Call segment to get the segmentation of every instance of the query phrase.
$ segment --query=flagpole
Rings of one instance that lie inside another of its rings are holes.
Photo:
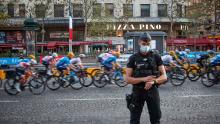
[[[71,12],[70,5],[71,5],[70,0],[69,1],[69,52],[72,52],[72,45],[73,35],[72,22]]]

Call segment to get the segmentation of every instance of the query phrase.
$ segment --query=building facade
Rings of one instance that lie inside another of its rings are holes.
[[[168,39],[167,43],[168,47],[173,45],[183,49],[188,48],[194,51],[203,51],[212,49],[218,51],[220,51],[220,1],[218,0],[190,0],[188,1],[187,10],[187,16],[191,21],[188,32],[187,33],[187,38]]]
[[[181,38],[186,36],[184,33],[188,28],[189,19],[185,18],[186,12],[186,3],[180,0],[179,2],[173,4],[176,6],[171,10],[171,0],[159,0],[155,1],[147,0],[98,0],[92,3],[93,0],[89,3],[84,3],[84,0],[71,0],[70,3],[66,0],[58,0],[50,3],[46,3],[48,0],[41,2],[30,0],[20,0],[8,1],[6,0],[0,3],[0,12],[9,15],[8,19],[0,23],[0,50],[3,51],[11,50],[18,51],[25,51],[26,44],[25,33],[23,29],[23,23],[25,19],[30,17],[30,15],[37,20],[40,25],[40,28],[37,32],[36,39],[36,50],[38,54],[47,51],[53,51],[64,52],[68,51],[68,37],[69,39],[68,18],[69,14],[73,16],[73,51],[77,53],[82,52],[104,51],[110,49],[119,49],[122,51],[126,51],[126,44],[124,36],[127,32],[143,32],[150,31],[152,32],[157,31],[165,32],[169,38],[169,36],[175,37]],[[175,16],[171,17],[172,12]],[[171,21],[172,23],[172,33],[171,30]]]

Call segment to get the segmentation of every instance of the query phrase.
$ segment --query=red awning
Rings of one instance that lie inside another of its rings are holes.
[[[47,45],[48,50],[49,49],[53,49],[57,47],[56,46],[57,42],[49,42]]]
[[[212,40],[207,38],[185,38],[183,39],[177,38],[173,39],[167,39],[166,41],[167,45],[208,45],[210,44],[217,43]]]
[[[19,48],[24,48],[24,44],[20,43],[16,43],[18,44],[14,43],[13,44],[11,43],[0,43],[0,47],[3,48],[12,48],[10,47]]]
[[[112,41],[110,40],[104,40],[102,41],[73,41],[72,44],[73,46],[86,45],[101,44],[107,44],[111,45],[112,43]],[[49,42],[47,46],[49,46],[55,48],[57,46],[68,46],[69,44],[69,42],[65,41],[53,41]]]
[[[46,43],[37,43],[36,46],[48,46],[48,44]]]

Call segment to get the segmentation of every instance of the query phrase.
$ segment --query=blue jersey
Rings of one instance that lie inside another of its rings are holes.
[[[211,59],[210,62],[211,60],[211,65],[220,65],[220,55],[216,55],[215,57],[211,58]]]
[[[110,67],[114,66],[112,64],[112,62],[116,62],[117,58],[114,56],[112,56],[102,62],[102,64],[106,66]]]
[[[67,67],[70,63],[70,59],[68,57],[64,57],[62,58],[57,62],[56,67]]]

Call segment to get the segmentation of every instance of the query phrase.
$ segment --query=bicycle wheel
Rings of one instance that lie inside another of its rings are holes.
[[[119,86],[120,87],[124,87],[128,85],[126,81],[125,80],[124,75],[122,73],[119,73],[115,74],[115,75],[113,79],[115,82],[115,84]]]
[[[170,80],[171,84],[175,86],[179,86],[183,84],[185,81],[186,77],[186,73],[185,69],[177,67],[176,66],[174,73],[173,71],[170,75]]]
[[[53,90],[58,90],[60,87],[59,77],[51,76],[53,77],[48,78],[47,83],[46,81],[47,86],[49,89],[55,91]]]
[[[30,92],[34,94],[34,95],[38,95],[42,94],[45,90],[45,84],[43,80],[43,77],[37,77],[39,78],[34,78],[28,82],[30,84],[28,85],[29,87]]]
[[[97,88],[101,88],[104,87],[106,85],[108,85],[106,84],[110,82],[110,80],[107,74],[104,74],[102,73],[99,79],[93,82],[95,83],[93,83]],[[99,73],[98,75],[100,75]]]
[[[80,82],[84,87],[88,87],[92,85],[94,81],[92,74],[86,72],[82,72],[80,75],[80,79],[82,79]]]
[[[204,86],[209,87],[213,86],[214,84],[214,82],[213,82],[215,79],[213,74],[208,72],[208,73],[203,74],[201,78],[201,82]]]
[[[4,84],[4,89],[7,94],[11,95],[15,95],[19,93],[16,89],[15,86],[16,83],[18,83],[16,80],[12,79],[7,79]]]
[[[191,81],[197,81],[200,77],[200,70],[195,68],[192,68],[191,70],[190,68],[187,74],[188,79]]]
[[[83,88],[81,81],[82,80],[84,80],[82,78],[74,77],[71,76],[70,81],[69,79],[70,85],[74,90],[78,90],[82,88]],[[77,78],[78,78],[78,79],[77,80]]]
[[[100,78],[104,73],[100,70],[101,71],[98,71],[94,74],[93,79],[93,83],[99,80]]]

